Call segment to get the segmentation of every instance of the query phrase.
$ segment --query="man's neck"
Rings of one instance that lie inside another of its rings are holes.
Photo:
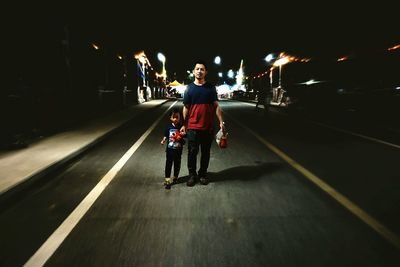
[[[202,85],[206,83],[205,79],[200,79],[202,80],[198,79],[195,79],[194,84],[201,86]]]

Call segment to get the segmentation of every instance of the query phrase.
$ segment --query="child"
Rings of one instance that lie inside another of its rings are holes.
[[[174,107],[169,114],[169,118],[172,123],[168,124],[164,133],[164,136],[161,142],[162,145],[167,143],[166,150],[165,176],[165,180],[164,184],[166,189],[170,189],[172,184],[172,183],[176,183],[179,175],[181,163],[181,158],[183,147],[185,142],[180,132],[181,124],[181,115],[178,109]],[[172,165],[174,165],[174,175],[172,181],[170,177],[171,173]]]

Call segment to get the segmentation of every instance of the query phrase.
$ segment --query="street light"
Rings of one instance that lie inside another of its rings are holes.
[[[166,86],[166,81],[167,75],[165,66],[166,58],[163,54],[159,52],[157,55],[158,60],[163,63],[162,68],[162,73],[160,74],[156,73],[157,79],[158,81],[158,77],[161,77],[162,79],[162,87],[163,95],[165,94],[167,89]],[[159,90],[161,90],[160,87]]]
[[[272,88],[273,93],[272,102],[272,103],[276,103],[277,105],[281,105],[282,103],[283,95],[285,92],[284,88],[282,88],[282,66],[290,62],[291,58],[283,53],[281,53],[278,59],[273,63],[273,67],[279,67],[279,76],[278,87],[276,88]],[[273,68],[271,68],[271,80],[272,78],[272,74]],[[271,82],[271,86],[273,86],[272,81]]]
[[[220,71],[219,65],[220,67],[221,63],[221,58],[220,56],[216,56],[214,59],[214,63],[217,67],[216,68],[217,71]],[[220,72],[216,75],[218,75],[217,78],[217,85],[219,85],[222,77],[222,73]]]
[[[227,76],[232,79],[234,78],[234,73],[232,69],[229,69],[227,73]]]
[[[283,57],[281,57],[274,62],[273,65],[274,66],[278,66],[279,68],[279,87],[281,87],[281,80],[282,66],[290,62],[290,60],[289,56],[284,56],[283,54]]]
[[[271,53],[267,55],[264,59],[267,63],[270,63],[274,58],[275,60],[275,58],[274,54]]]
[[[132,91],[128,89],[128,80],[126,56],[122,56],[118,54],[117,57],[120,61],[121,59],[123,70],[123,105],[126,106],[127,106],[127,93],[131,92]]]
[[[163,66],[161,76],[163,77],[164,81],[166,81],[167,75],[165,66],[166,58],[163,54],[159,52],[157,55],[158,60],[163,63]]]
[[[100,90],[107,90],[109,83],[109,74],[107,58],[107,52],[105,47],[101,47],[98,45],[94,43],[92,43],[91,46],[96,50],[100,52],[101,52],[103,58],[104,64],[104,84]]]
[[[216,56],[214,59],[214,63],[217,65],[220,65],[221,63],[221,57],[220,56]]]
[[[187,75],[187,81],[189,84],[192,80],[193,82],[194,76],[193,71],[188,70],[186,71]]]

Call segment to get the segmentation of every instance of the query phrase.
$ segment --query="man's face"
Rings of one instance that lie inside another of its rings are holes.
[[[194,75],[196,79],[204,79],[206,74],[207,74],[207,72],[205,66],[202,64],[196,64],[194,69],[193,72]]]

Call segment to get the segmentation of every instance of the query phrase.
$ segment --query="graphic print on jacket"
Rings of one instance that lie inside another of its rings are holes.
[[[170,128],[169,130],[168,145],[167,147],[171,149],[178,149],[182,148],[182,140],[183,142],[182,136],[179,130],[179,129],[174,128]]]

